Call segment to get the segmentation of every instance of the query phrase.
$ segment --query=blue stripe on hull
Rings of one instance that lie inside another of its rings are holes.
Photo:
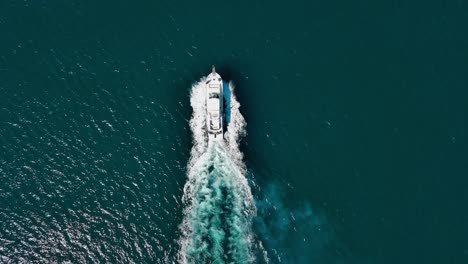
[[[224,81],[223,82],[223,88],[224,114],[224,118],[226,126],[229,124],[231,117],[231,109],[230,105],[231,93],[229,87],[229,83]]]

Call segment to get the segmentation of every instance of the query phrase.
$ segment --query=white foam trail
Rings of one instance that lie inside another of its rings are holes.
[[[193,136],[193,146],[191,152],[191,156],[189,164],[189,168],[193,168],[193,162],[197,160],[202,154],[206,152],[208,144],[208,136],[206,130],[206,114],[205,93],[204,84],[206,80],[206,76],[197,83],[192,86],[190,101],[193,110],[192,117],[190,121],[190,125]]]
[[[254,258],[251,251],[253,239],[251,228],[251,221],[256,212],[252,195],[245,174],[245,166],[242,161],[243,156],[239,149],[239,140],[245,133],[246,122],[239,111],[240,103],[235,99],[233,84],[228,85],[231,92],[231,118],[223,142],[209,144],[206,129],[206,116],[204,83],[206,79],[202,78],[199,82],[192,86],[191,97],[191,104],[193,112],[190,124],[193,135],[193,145],[188,166],[188,180],[184,188],[183,201],[185,205],[183,222],[181,226],[182,236],[180,240],[179,262],[184,263],[246,263],[253,262]]]
[[[244,176],[245,174],[245,166],[242,161],[243,156],[239,149],[239,141],[241,137],[245,136],[246,132],[246,123],[244,118],[241,114],[239,110],[240,104],[235,96],[234,91],[235,85],[231,82],[229,83],[230,95],[231,95],[230,102],[231,105],[230,108],[231,115],[230,122],[228,125],[226,133],[224,135],[225,141],[227,144],[235,162],[243,171]]]

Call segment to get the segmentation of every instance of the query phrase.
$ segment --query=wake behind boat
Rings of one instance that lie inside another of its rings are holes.
[[[213,65],[212,71],[207,77],[205,84],[206,90],[206,107],[207,111],[206,116],[207,131],[208,133],[209,141],[216,140],[223,140],[223,81],[220,75],[216,71]]]

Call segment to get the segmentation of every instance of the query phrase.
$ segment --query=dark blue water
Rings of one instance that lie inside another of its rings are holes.
[[[207,200],[225,211],[211,211],[223,221],[239,218],[244,228],[236,244],[231,239],[234,225],[219,224],[212,215],[192,224],[198,227],[209,222],[208,231],[222,230],[226,236],[212,236],[197,232],[208,247],[201,256],[200,261],[208,262],[218,255],[220,262],[319,263],[468,263],[467,161],[468,44],[466,2],[350,1],[235,2],[143,1],[132,3],[121,1],[6,1],[0,4],[0,263],[170,263],[180,261],[181,243],[197,236],[184,236],[181,225],[190,213],[188,202],[183,200],[195,143],[190,122],[194,111],[190,103],[192,86],[208,73],[213,63],[225,81],[233,81],[247,133],[236,148],[219,148],[206,155],[207,173],[208,190],[223,190]],[[232,156],[236,149],[244,155],[240,161]],[[248,198],[251,192],[252,204],[237,203]],[[245,179],[249,186],[238,185]],[[233,252],[247,252],[244,257]]]

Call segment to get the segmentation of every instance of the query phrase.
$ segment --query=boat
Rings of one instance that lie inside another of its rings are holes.
[[[206,122],[209,141],[216,140],[223,140],[223,81],[220,75],[216,71],[215,67],[213,65],[212,71],[207,77],[205,82],[206,88]]]

